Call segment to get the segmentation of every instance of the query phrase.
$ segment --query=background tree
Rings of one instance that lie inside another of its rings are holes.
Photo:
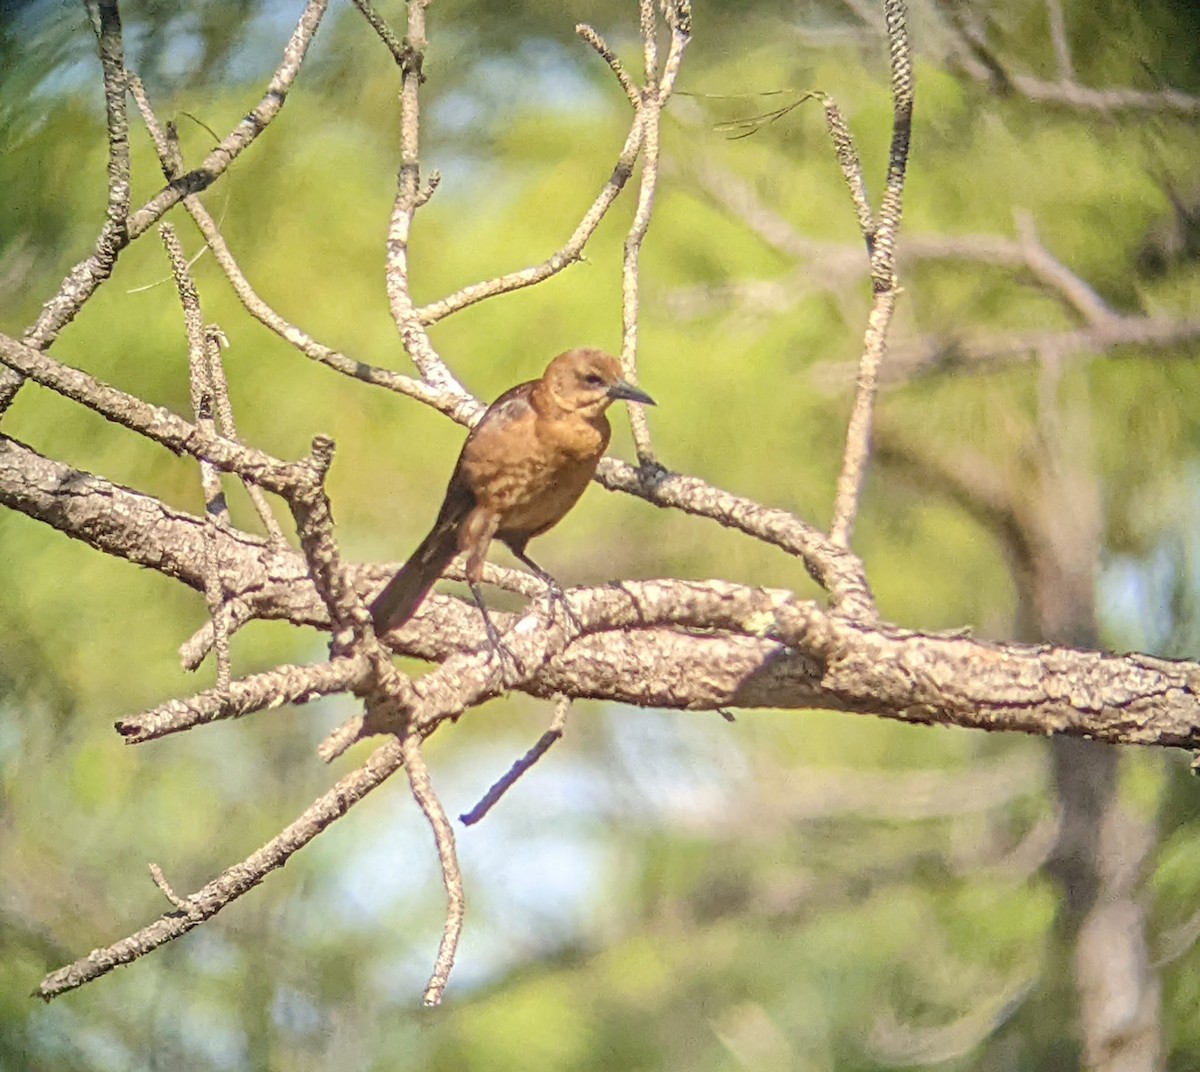
[[[199,624],[195,600],[172,581],[47,535],[46,520],[111,552],[123,521],[126,555],[204,590],[221,621],[249,546],[268,571],[251,611],[327,626],[348,604],[328,570],[321,603],[298,554],[231,536],[111,488],[114,479],[193,516],[205,508],[195,461],[169,458],[58,393],[24,385],[4,416],[3,524],[4,836],[5,1063],[18,1067],[372,1067],[402,1054],[415,1067],[872,1067],[956,1062],[964,1067],[1187,1067],[1195,1059],[1192,787],[1183,764],[1066,743],[1045,763],[1040,742],[992,734],[929,733],[844,715],[671,716],[604,706],[569,718],[566,740],[460,846],[473,903],[453,1002],[431,1030],[410,1012],[441,912],[427,840],[400,793],[377,797],[198,933],[43,1010],[24,996],[44,971],[162,910],[140,868],[153,858],[187,891],[272,836],[330,784],[312,748],[357,711],[349,698],[178,735],[143,749],[115,750],[111,719],[197,689],[172,669],[172,647]],[[1190,356],[1197,336],[1193,229],[1197,35],[1189,6],[1010,4],[913,11],[922,65],[897,314],[871,473],[854,539],[884,618],[924,630],[974,624],[976,636],[1192,652]],[[670,704],[768,657],[788,672],[705,702],[839,707],[969,724],[1036,725],[1178,744],[1194,738],[1188,665],[1021,654],[963,637],[907,636],[872,622],[852,557],[795,517],[847,532],[854,514],[836,488],[871,270],[817,104],[793,105],[812,87],[829,93],[850,120],[873,194],[884,169],[891,114],[879,13],[842,4],[796,12],[757,4],[699,13],[677,98],[665,115],[658,200],[639,264],[641,377],[660,400],[652,441],[663,465],[792,513],[740,513],[819,571],[841,617],[730,586],[626,586],[663,628],[623,631],[626,596],[599,588],[575,593],[589,635],[523,686]],[[205,422],[206,321],[221,324],[239,437],[281,458],[304,457],[319,431],[339,442],[328,482],[344,562],[403,554],[426,526],[460,433],[431,412],[313,364],[249,320],[211,253],[172,274],[203,302],[189,379],[177,288],[160,250],[121,231],[160,191],[155,150],[131,108],[132,215],[112,164],[104,214],[105,124],[85,18],[35,4],[4,19],[5,91],[4,328],[39,323],[3,360],[47,381],[68,365]],[[380,287],[380,237],[395,206],[395,68],[356,12],[328,13],[286,105],[203,197],[250,288],[320,343],[298,340],[309,357],[412,392],[464,420],[477,410],[443,369],[488,398],[579,341],[618,347],[617,318],[640,171],[589,239],[585,263],[432,326],[440,367],[397,312],[396,247]],[[632,115],[612,74],[572,37],[561,7],[475,8],[433,6],[422,86],[407,53],[407,88],[422,93],[421,156],[444,180],[416,217],[408,268],[416,302],[431,302],[482,276],[546,261],[608,177]],[[125,60],[106,49],[110,91],[123,63],[143,77],[155,111],[176,117],[185,170],[211,155],[213,132],[234,131],[276,62],[297,10],[210,4],[177,15],[123,6]],[[592,493],[543,554],[565,580],[708,576],[816,593],[776,547],[625,497]],[[512,693],[432,739],[434,775],[451,812],[466,808],[545,724],[545,706]],[[312,634],[257,621],[231,637],[233,677],[325,659]],[[389,644],[426,659],[478,648],[477,622],[441,600]],[[645,432],[615,451],[644,465],[607,468],[607,483],[704,514],[700,484],[650,468]],[[97,232],[116,269],[65,327],[77,290],[37,313]],[[989,708],[1001,685],[979,663],[1000,651],[1034,675],[1032,707]],[[629,62],[639,51],[624,4],[580,11]],[[890,656],[964,672],[896,690]],[[456,656],[436,679],[458,689],[486,682],[483,661]],[[1136,679],[1151,700],[1088,707],[1101,688]],[[319,494],[292,499],[319,563]],[[254,528],[253,506],[228,484],[234,524]],[[397,324],[426,381],[411,380],[395,344]],[[262,460],[189,443],[217,465]],[[312,481],[309,469],[259,469],[255,478]],[[589,689],[597,664],[639,666]],[[568,638],[540,628],[530,642],[554,649]],[[404,688],[375,662],[371,687]],[[1057,668],[1079,687],[1054,701]],[[781,661],[766,627],[800,653]],[[351,572],[365,592],[385,568]],[[271,692],[312,682],[255,679]]]

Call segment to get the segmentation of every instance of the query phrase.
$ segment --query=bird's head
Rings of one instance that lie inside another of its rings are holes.
[[[621,365],[615,357],[599,349],[579,348],[564,352],[554,359],[547,368],[542,378],[542,383],[558,405],[564,409],[588,414],[601,413],[616,400],[626,400],[654,406],[654,400],[642,390],[623,379]]]

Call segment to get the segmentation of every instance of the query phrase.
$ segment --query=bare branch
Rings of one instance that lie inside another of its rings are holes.
[[[716,488],[700,479],[679,474],[657,473],[650,478],[629,464],[607,457],[599,464],[597,480],[608,489],[625,491],[660,506],[677,508],[687,513],[712,519],[724,526],[747,534],[801,558],[811,576],[830,594],[832,606],[844,613],[870,620],[878,616],[861,561],[847,548],[837,546],[821,532],[785,511],[762,506],[756,502]]]
[[[135,933],[45,976],[35,994],[47,1001],[67,991],[81,986],[120,966],[130,963],[193,929],[263,881],[270,872],[284,865],[291,856],[393,774],[403,763],[399,741],[390,740],[378,748],[361,768],[342,778],[284,830],[239,864],[232,866],[187,899],[188,910],[167,914]]]
[[[262,99],[210,153],[201,164],[172,182],[134,214],[130,221],[130,239],[135,239],[155,224],[172,207],[186,195],[200,192],[213,184],[228,168],[263,132],[281,111],[327,9],[328,0],[307,0],[296,27],[284,48],[283,57],[271,78]]]
[[[480,822],[495,805],[516,783],[563,735],[567,714],[571,705],[571,697],[561,693],[555,700],[554,714],[549,727],[532,747],[499,779],[492,785],[476,805],[468,812],[459,817],[463,824],[469,826]]]
[[[447,915],[434,968],[423,998],[426,1007],[440,1004],[456,954],[465,912],[465,899],[461,871],[458,863],[453,828],[433,787],[420,747],[421,734],[411,731],[402,736],[400,744],[412,794],[427,819],[434,837],[447,896]]]
[[[966,339],[931,335],[922,337],[895,348],[889,366],[887,378],[891,383],[933,374],[946,369],[978,367],[986,372],[1047,355],[1062,358],[1101,354],[1123,347],[1134,347],[1145,350],[1169,350],[1200,339],[1200,319],[1168,316],[1116,316],[1111,320],[1077,329],[987,333]]]
[[[334,454],[334,443],[329,437],[319,435],[313,438],[310,457],[303,463],[305,475],[288,494],[288,500],[293,512],[301,545],[316,589],[327,608],[335,635],[349,629],[359,638],[370,627],[368,614],[342,566],[334,532],[332,511],[324,485]]]
[[[409,0],[407,7],[406,53],[402,68],[400,136],[400,160],[396,194],[388,227],[385,277],[390,311],[405,348],[427,383],[449,394],[467,395],[435,350],[411,296],[409,268],[409,243],[415,212],[427,198],[421,186],[420,161],[420,87],[424,80],[423,67],[427,42],[425,26],[426,10],[431,0]]]
[[[205,432],[162,407],[152,405],[106,384],[75,368],[58,362],[35,349],[0,333],[0,362],[40,384],[97,412],[112,422],[137,432],[176,453],[186,453],[200,460],[209,460],[220,469],[234,473],[271,491],[286,495],[301,476],[296,466],[277,460],[262,452]]]
[[[197,195],[188,195],[182,201],[238,298],[252,316],[308,357],[354,379],[417,399],[442,411],[461,423],[473,415],[478,403],[470,398],[436,389],[415,378],[359,360],[318,342],[302,329],[288,321],[259,296],[242,271],[214,220]],[[155,145],[167,181],[178,179],[179,165],[172,141],[158,120],[141,80],[130,74],[130,90]],[[232,427],[226,429],[226,434],[232,434]]]
[[[1116,319],[1117,315],[1091,287],[1059,261],[1041,244],[1032,215],[1026,211],[1016,211],[1014,217],[1019,237],[1019,244],[1026,264],[1038,279],[1061,294],[1086,322],[1093,324],[1104,324]]]
[[[202,434],[213,436],[216,430],[212,414],[213,392],[209,374],[208,347],[198,295],[181,246],[173,228],[168,224],[162,224],[160,229],[183,308],[189,358],[189,383],[194,419]],[[229,526],[229,516],[217,469],[208,461],[202,458],[199,463],[202,492],[205,500],[208,528],[206,544],[204,593],[213,627],[217,688],[227,688],[231,677],[230,639],[215,548],[216,528]]]
[[[106,220],[96,239],[92,253],[75,267],[60,286],[58,293],[45,305],[38,320],[25,334],[26,341],[41,350],[49,346],[63,326],[73,318],[99,285],[110,277],[119,252],[129,242],[129,215],[131,191],[131,174],[125,94],[123,35],[117,3],[113,0],[87,0],[86,7],[94,27],[103,76],[108,147]],[[5,413],[25,379],[7,367],[0,367],[0,417]]]
[[[43,350],[75,316],[96,290],[110,276],[117,255],[127,243],[139,237],[158,222],[166,212],[188,194],[198,192],[210,186],[265,129],[281,110],[327,8],[328,0],[307,0],[297,26],[285,48],[282,61],[271,78],[263,98],[197,167],[177,178],[129,217],[126,239],[119,242],[108,230],[102,230],[94,252],[74,267],[64,280],[55,296],[46,303],[37,321],[26,334],[26,342]],[[0,413],[5,409],[12,395],[0,384]]]
[[[624,244],[622,276],[622,364],[628,381],[637,384],[639,293],[639,265],[641,249],[650,225],[658,179],[662,111],[670,97],[689,40],[690,0],[679,0],[666,10],[676,12],[671,18],[672,40],[661,76],[658,71],[655,6],[654,0],[641,0],[641,29],[644,49],[645,87],[639,98],[638,115],[642,129],[643,165],[637,207]],[[628,408],[635,446],[641,466],[657,465],[644,406],[633,404]]]
[[[398,66],[402,67],[406,61],[407,55],[404,44],[396,35],[383,17],[378,14],[368,0],[353,0],[354,5],[364,17],[391,53]]]
[[[869,317],[858,375],[855,400],[849,421],[843,462],[838,481],[830,534],[832,543],[849,546],[868,460],[871,431],[880,372],[898,292],[895,270],[895,245],[902,213],[904,182],[911,134],[914,82],[904,0],[885,0],[885,12],[892,65],[893,127],[887,179],[878,222],[870,244],[874,304]]]
[[[779,594],[716,582],[700,583],[627,581],[621,588],[575,589],[567,597],[590,633],[550,656],[563,637],[559,626],[543,627],[538,613],[525,615],[521,628],[512,628],[513,617],[494,615],[521,662],[537,672],[519,688],[546,699],[563,692],[644,706],[696,710],[736,707],[851,710],[914,722],[936,722],[984,729],[1081,735],[1115,743],[1197,747],[1200,741],[1200,666],[1138,656],[986,643],[968,637],[927,635],[853,621]],[[40,517],[103,549],[176,576],[199,588],[204,523],[138,494],[64,467],[0,436],[0,502]],[[248,586],[244,590],[227,583],[227,591],[256,597],[261,614],[329,628],[300,556],[239,533],[220,533],[222,568]],[[388,637],[389,647],[418,658],[443,659],[448,651],[470,652],[485,644],[477,611],[470,603],[434,596],[406,626]],[[473,656],[412,709],[417,726],[431,726],[487,696],[492,675],[483,656]],[[354,574],[356,585],[379,584],[393,566]],[[220,708],[211,693],[204,703]]]
[[[107,224],[115,244],[123,246],[126,236],[131,195],[131,176],[122,26],[116,0],[88,0],[87,7],[96,31],[99,55],[102,64],[109,154],[107,169],[108,185]]]
[[[854,267],[856,276],[869,271],[859,251],[845,245],[820,241],[801,234],[791,222],[764,204],[750,183],[732,171],[716,164],[710,159],[699,158],[689,162],[687,174],[714,203],[735,217],[759,239],[784,256],[800,261],[809,262],[833,254]]]
[[[1060,79],[1064,82],[1073,82],[1076,76],[1066,29],[1064,16],[1061,0],[1045,0],[1051,40],[1055,51]]]
[[[1141,113],[1174,113],[1184,116],[1200,115],[1200,97],[1173,88],[1143,90],[1127,87],[1096,89],[1079,84],[1072,75],[1049,81],[1006,70],[996,58],[980,35],[960,22],[954,28],[963,46],[953,57],[958,69],[973,80],[993,86],[1002,94],[1016,94],[1030,102],[1110,113],[1128,112]],[[1058,53],[1060,65],[1063,57]]]
[[[354,691],[361,687],[368,673],[365,661],[360,657],[334,657],[328,662],[307,666],[285,665],[233,682],[226,687],[210,689],[184,700],[174,699],[144,712],[123,718],[115,723],[115,728],[128,744],[140,744],[215,721],[241,717],[257,711],[307,703],[328,695]]]
[[[448,296],[416,310],[416,316],[422,325],[429,326],[460,310],[483,300],[540,283],[582,259],[583,250],[630,177],[643,143],[643,118],[640,110],[636,116],[619,155],[613,172],[564,245],[542,263],[482,282],[471,284]]]
[[[619,58],[600,34],[591,25],[580,23],[575,26],[576,33],[591,45],[612,70],[632,106],[636,109],[641,106],[641,93],[630,77]]]
[[[860,230],[865,241],[868,257],[872,257],[876,225],[867,193],[861,160],[848,125],[836,103],[826,95],[820,95],[823,107],[827,128],[834,145],[836,157],[841,168],[855,208]]]
[[[168,882],[162,869],[158,864],[152,862],[147,865],[152,878],[156,886],[168,901],[177,909],[183,912],[187,912],[189,908],[188,900],[177,895]]]
[[[238,434],[228,390],[228,385],[221,357],[222,348],[228,346],[228,341],[221,329],[213,324],[205,327],[205,367],[209,386],[214,399],[218,430],[227,438],[238,443],[242,442]],[[284,534],[264,495],[256,485],[242,481],[243,485],[269,537],[277,543],[285,542]]]

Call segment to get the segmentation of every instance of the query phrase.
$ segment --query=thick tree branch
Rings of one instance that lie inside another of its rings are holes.
[[[642,705],[705,710],[736,706],[851,710],[911,721],[1038,733],[1062,732],[1122,743],[1195,747],[1200,740],[1200,710],[1192,693],[1196,664],[941,637],[852,622],[787,595],[714,582],[628,582],[620,588],[578,589],[568,595],[590,633],[543,663],[558,626],[543,627],[537,613],[526,615],[528,629],[511,630],[512,618],[496,617],[521,660],[538,670],[520,689],[548,698],[560,692]],[[0,436],[0,502],[39,518],[100,549],[161,571],[203,591],[205,522],[147,497],[52,461]],[[317,597],[301,555],[235,531],[220,531],[214,546],[229,596],[252,602],[256,616],[279,617],[328,629],[328,616]],[[405,654],[440,661],[450,651],[469,652],[484,644],[476,609],[460,601],[436,597],[387,643]],[[489,694],[492,674],[482,657],[471,658],[450,688],[429,690],[414,714],[424,724],[432,724]],[[391,566],[353,569],[353,584],[362,591],[384,579]],[[721,630],[704,636],[693,629]]]

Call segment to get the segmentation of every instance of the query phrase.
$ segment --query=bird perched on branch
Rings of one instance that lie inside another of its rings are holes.
[[[616,399],[654,405],[649,395],[623,379],[620,364],[614,357],[598,349],[580,348],[564,352],[551,361],[541,378],[514,387],[495,400],[468,436],[459,457],[434,526],[409,559],[372,602],[370,609],[377,633],[396,628],[409,619],[457,553],[466,555],[466,576],[494,649],[503,651],[478,587],[491,540],[499,539],[561,599],[563,593],[555,580],[525,554],[528,541],[555,526],[579,500],[610,440],[610,427],[605,411]]]

